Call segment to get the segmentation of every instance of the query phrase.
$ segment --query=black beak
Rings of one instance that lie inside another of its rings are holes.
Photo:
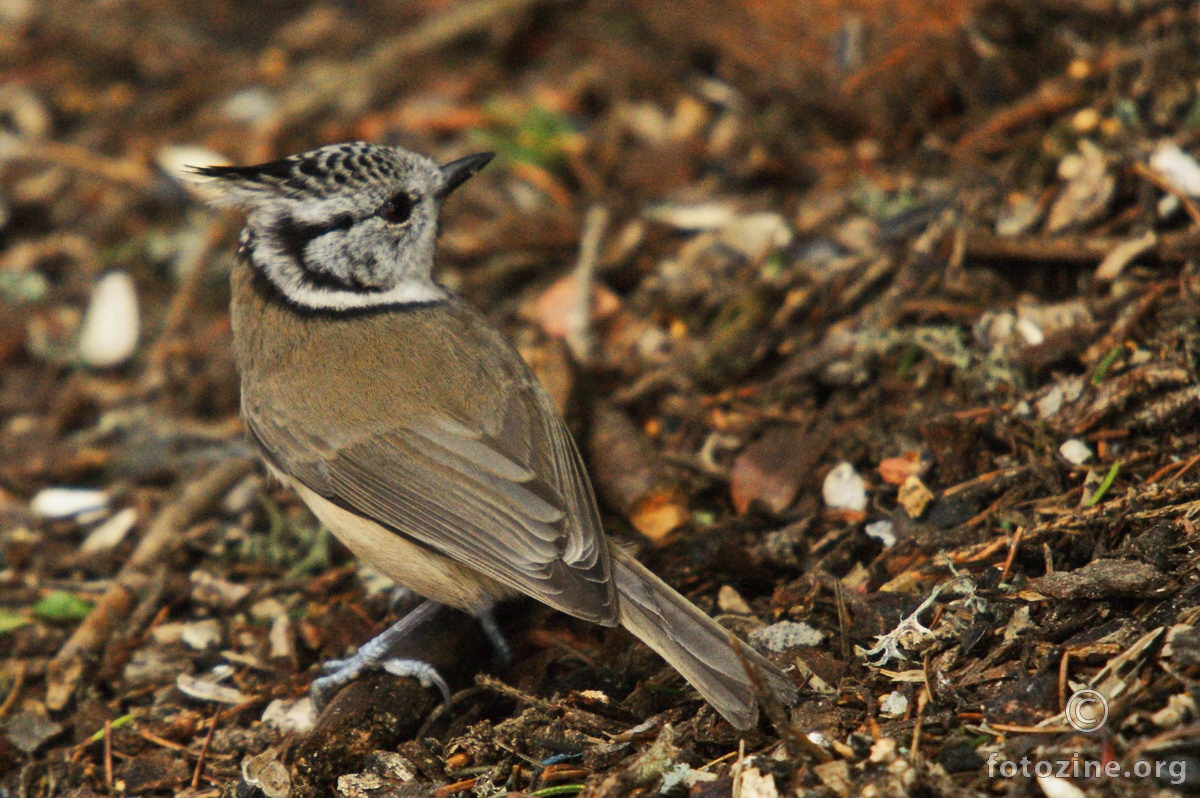
[[[486,152],[466,156],[448,163],[440,167],[444,177],[444,183],[438,194],[439,199],[444,198],[479,171],[493,159],[494,153]]]

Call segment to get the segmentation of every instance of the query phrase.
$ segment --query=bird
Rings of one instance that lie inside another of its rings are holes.
[[[246,427],[270,473],[295,492],[326,527],[358,557],[427,601],[347,659],[332,662],[311,689],[321,700],[368,669],[379,668],[446,690],[445,683],[428,662],[390,657],[389,650],[441,603],[474,614],[502,654],[507,650],[490,612],[498,601],[524,594],[578,619],[625,628],[668,661],[733,727],[744,730],[757,724],[760,700],[794,704],[797,694],[788,676],[661,580],[606,534],[583,459],[561,415],[515,349],[485,317],[433,278],[433,267],[442,201],[493,158],[486,152],[442,163],[402,147],[347,141],[252,166],[205,166],[192,169],[216,204],[247,212],[230,280],[233,345]]]

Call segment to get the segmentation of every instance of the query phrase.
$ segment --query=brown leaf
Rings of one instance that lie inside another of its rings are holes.
[[[544,291],[531,308],[530,314],[548,336],[556,338],[565,338],[571,328],[571,316],[575,311],[578,300],[578,281],[574,275],[567,275],[554,283]],[[591,318],[595,322],[601,321],[616,312],[621,306],[621,300],[615,293],[600,282],[596,282],[592,288]]]
[[[593,482],[602,501],[623,515],[650,540],[661,541],[670,532],[691,518],[683,493],[667,478],[662,462],[648,440],[625,414],[610,405],[598,404],[594,416],[589,449]]]
[[[897,486],[902,485],[909,477],[918,475],[922,471],[919,452],[909,451],[900,456],[884,458],[880,463],[877,470],[884,482]]]
[[[772,513],[781,513],[792,504],[801,486],[808,477],[828,446],[828,434],[787,425],[771,428],[759,439],[745,448],[734,461],[730,482],[731,496],[735,509],[744,514],[755,501],[760,502]]]
[[[677,487],[654,489],[641,499],[629,513],[629,520],[642,534],[653,541],[661,541],[670,533],[690,520],[690,514],[684,494]]]

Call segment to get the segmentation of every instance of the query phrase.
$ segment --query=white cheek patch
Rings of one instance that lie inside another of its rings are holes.
[[[447,299],[449,293],[434,283],[429,274],[430,257],[425,258],[427,267],[422,271],[412,270],[398,280],[394,286],[384,291],[363,291],[317,284],[309,273],[291,256],[264,242],[249,253],[252,264],[290,301],[300,307],[317,310],[351,310],[390,306],[433,303]],[[310,256],[318,256],[314,251]]]
[[[277,285],[287,298],[299,306],[316,310],[330,310],[334,311],[433,303],[448,299],[448,292],[432,282],[406,281],[386,291],[376,292],[362,292],[313,286],[309,281],[295,282],[290,289],[282,285]]]

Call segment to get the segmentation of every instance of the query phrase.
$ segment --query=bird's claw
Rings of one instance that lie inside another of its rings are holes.
[[[349,658],[328,661],[319,668],[323,674],[312,682],[310,692],[313,703],[318,711],[322,710],[337,690],[354,681],[370,670],[380,669],[399,678],[415,678],[424,689],[437,688],[444,702],[449,705],[451,694],[447,683],[432,665],[421,660],[397,658],[374,661],[359,654]]]

